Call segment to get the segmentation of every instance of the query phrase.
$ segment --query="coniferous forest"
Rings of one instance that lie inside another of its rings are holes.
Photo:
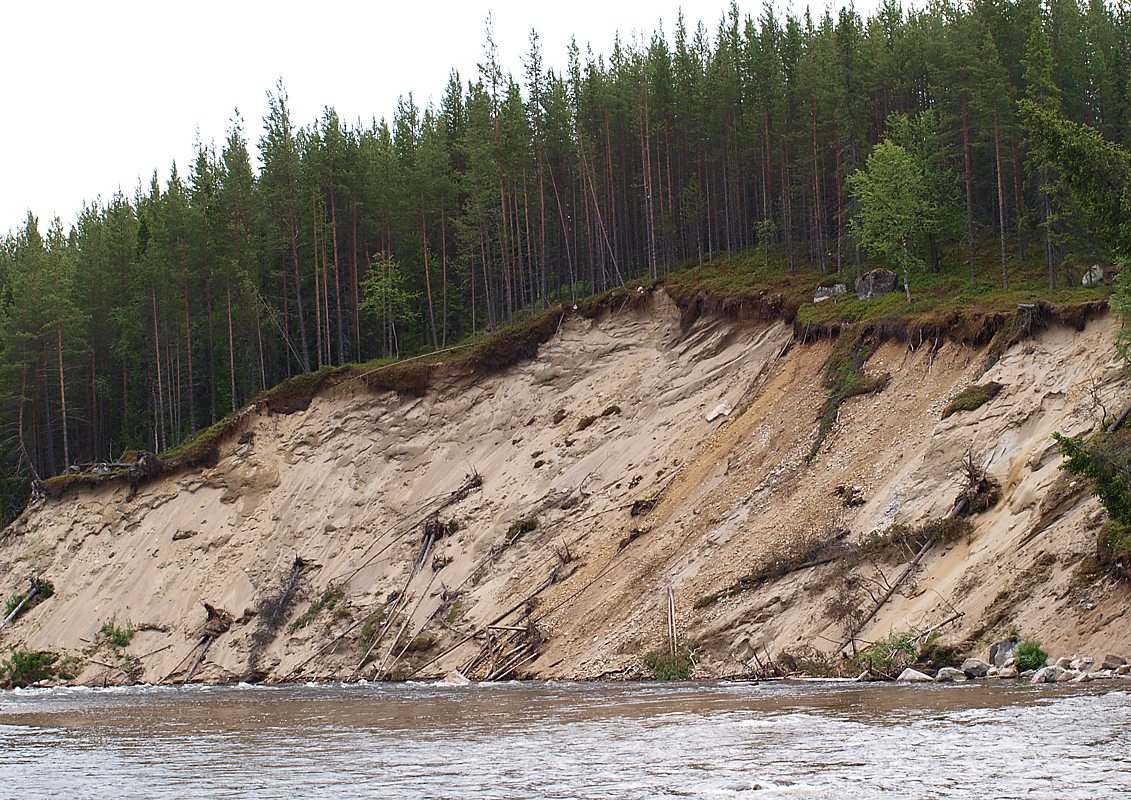
[[[773,248],[787,269],[811,269],[849,279],[880,262],[904,270],[961,269],[973,279],[1008,282],[1011,259],[1040,259],[1052,287],[1074,279],[1064,265],[1109,255],[1032,141],[1017,108],[1023,99],[1124,145],[1131,143],[1131,11],[1100,0],[1023,0],[961,3],[939,0],[909,12],[890,0],[868,19],[850,10],[781,18],[770,9],[732,10],[711,26],[679,20],[640,44],[617,43],[604,55],[571,46],[564,71],[547,70],[536,33],[517,69],[500,63],[489,31],[479,75],[452,75],[437,106],[422,108],[405,95],[391,119],[348,125],[329,107],[314,121],[294,120],[283,81],[269,90],[262,122],[236,119],[223,142],[197,144],[194,162],[156,171],[147,188],[83,207],[72,228],[32,217],[0,243],[0,415],[3,472],[10,492],[75,465],[115,459],[128,449],[161,451],[213,423],[278,381],[319,367],[439,349],[512,320],[518,314],[748,247]],[[859,206],[909,168],[920,182],[913,237],[889,252]]]

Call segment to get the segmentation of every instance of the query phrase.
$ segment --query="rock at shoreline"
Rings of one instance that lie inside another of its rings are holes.
[[[1057,681],[1064,670],[1058,666],[1048,666],[1040,669],[1033,673],[1030,680],[1032,684],[1047,683],[1053,683]]]
[[[934,678],[920,671],[911,668],[907,668],[898,676],[897,681],[902,682],[933,682]]]
[[[1114,671],[1127,664],[1127,660],[1117,655],[1109,654],[1104,657],[1102,664],[1102,669],[1112,670]]]
[[[1006,667],[1002,667],[997,673],[997,677],[1001,679],[1017,679],[1019,675],[1017,668],[1011,665]]]
[[[1007,662],[1013,659],[1016,653],[1018,642],[1007,638],[996,643],[991,647],[989,659],[990,663],[994,666],[1001,667],[1008,666]]]
[[[1072,668],[1072,659],[1066,657],[1062,657],[1057,659],[1054,663],[1055,666],[1061,670],[1066,670]]]
[[[1056,679],[1057,682],[1067,682],[1076,680],[1078,678],[1087,674],[1074,669],[1068,669],[1059,674]]]
[[[935,679],[936,682],[963,682],[967,680],[967,674],[961,669],[949,667],[943,667],[938,670]]]
[[[461,686],[469,685],[472,682],[458,670],[451,670],[445,677],[443,682],[450,685]]]
[[[980,659],[974,658],[968,658],[961,664],[960,669],[967,677],[974,678],[979,678],[986,677],[991,668],[991,664]]]

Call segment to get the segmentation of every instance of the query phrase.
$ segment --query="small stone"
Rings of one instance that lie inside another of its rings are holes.
[[[1001,666],[1004,667],[1011,667],[1015,666],[1016,662],[1015,658],[1010,657],[1003,662]]]
[[[1089,682],[1093,680],[1093,676],[1089,673],[1085,672],[1080,674],[1076,677],[1072,679],[1071,683],[1080,683]]]
[[[999,677],[1000,673],[999,668],[995,667],[990,667],[987,672],[985,677],[990,678],[994,678]]]
[[[1017,679],[1019,676],[1018,670],[1013,666],[1011,665],[1006,667],[1002,667],[998,673],[998,678],[1005,680]]]
[[[897,681],[902,682],[933,682],[931,676],[912,668],[907,668],[898,676]]]
[[[172,541],[180,541],[185,540],[197,535],[197,532],[193,530],[180,529],[175,532],[172,537]]]
[[[967,680],[967,674],[963,670],[950,667],[943,667],[938,670],[935,679],[936,682],[963,682]]]
[[[960,669],[965,675],[971,678],[978,678],[985,677],[991,668],[991,664],[980,659],[974,658],[968,658],[961,664]]]
[[[1104,657],[1102,664],[1102,669],[1115,670],[1127,664],[1127,660],[1117,655],[1109,654]]]

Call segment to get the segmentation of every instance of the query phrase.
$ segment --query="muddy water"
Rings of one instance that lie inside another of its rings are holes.
[[[1131,797],[1131,683],[1095,683],[1075,689],[1013,685],[891,686],[809,683],[674,685],[501,684],[458,688],[429,685],[188,688],[70,689],[0,692],[0,797],[294,798],[309,797],[423,798],[1088,798]]]

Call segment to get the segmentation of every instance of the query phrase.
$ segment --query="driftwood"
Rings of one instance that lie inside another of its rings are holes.
[[[838,652],[847,648],[856,637],[895,593],[902,584],[914,571],[923,557],[933,544],[933,540],[928,540],[909,563],[906,568],[896,579],[887,590],[876,602],[867,614],[855,626],[844,643],[838,648]]]

